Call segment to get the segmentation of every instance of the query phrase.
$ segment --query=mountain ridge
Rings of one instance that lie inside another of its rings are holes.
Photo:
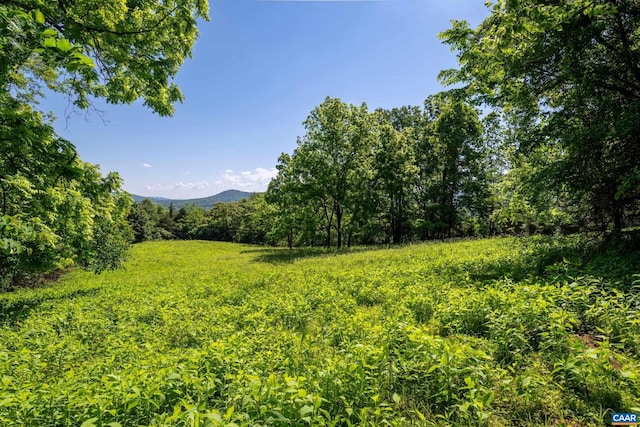
[[[188,205],[196,205],[206,209],[211,208],[214,203],[222,203],[238,201],[249,197],[256,193],[230,189],[232,190],[226,190],[211,196],[199,198],[185,199],[172,199],[161,197],[148,197],[129,193],[135,202],[140,202],[143,200],[148,199],[157,204],[167,208],[172,204],[174,208],[179,209]]]

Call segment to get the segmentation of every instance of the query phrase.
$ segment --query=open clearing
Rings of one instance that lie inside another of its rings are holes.
[[[152,242],[133,246],[126,269],[99,275],[74,270],[50,287],[0,295],[0,424],[8,426],[267,425],[606,425],[611,410],[631,412],[640,407],[640,343],[639,292],[631,290],[638,258],[623,259],[607,253],[588,259],[574,257],[582,246],[578,239],[499,239],[415,245],[392,249],[355,249],[343,254],[316,249],[287,250],[208,242]]]

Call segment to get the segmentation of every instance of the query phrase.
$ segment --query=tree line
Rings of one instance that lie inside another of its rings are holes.
[[[248,198],[233,202],[216,202],[209,210],[197,205],[189,205],[176,209],[171,205],[167,208],[153,203],[150,199],[145,199],[133,205],[128,216],[128,221],[133,232],[133,241],[137,243],[150,240],[169,240],[174,239],[197,240],[208,240],[275,245],[278,243],[272,232],[274,213],[274,207],[266,203],[263,193],[255,193]]]
[[[423,105],[371,111],[365,105],[351,105],[329,97],[310,113],[295,151],[279,156],[278,173],[265,194],[245,202],[159,214],[147,205],[132,205],[116,173],[103,175],[96,166],[81,162],[73,144],[54,134],[50,116],[36,110],[42,86],[66,94],[76,109],[91,109],[91,99],[103,98],[112,103],[130,103],[139,99],[160,115],[170,115],[182,95],[172,80],[196,40],[198,17],[207,19],[208,7],[206,0],[169,0],[141,5],[76,0],[71,8],[65,2],[10,1],[0,5],[0,288],[28,280],[31,274],[75,264],[98,271],[120,265],[129,242],[158,238],[201,238],[273,244],[342,246],[511,233],[598,231],[616,238],[625,227],[640,224],[640,5],[636,0],[578,0],[563,2],[532,0],[500,0],[488,4],[490,15],[475,28],[459,20],[439,36],[456,53],[460,67],[440,72],[440,82],[457,88],[428,97]]]
[[[457,237],[486,236],[506,234],[576,232],[580,212],[567,196],[536,200],[534,191],[529,188],[530,179],[538,173],[532,160],[515,162],[521,155],[509,153],[508,125],[504,117],[494,112],[484,113],[472,104],[462,91],[457,90],[429,96],[422,107],[414,106],[369,111],[366,105],[349,105],[336,98],[327,98],[311,112],[304,124],[307,133],[298,139],[298,146],[292,154],[284,153],[279,158],[276,177],[272,180],[266,192],[238,202],[215,204],[209,211],[193,205],[179,210],[167,209],[146,200],[134,206],[129,217],[137,241],[166,238],[220,240],[247,243],[296,246],[349,246],[353,244],[398,243]],[[600,225],[591,220],[584,227],[596,228]]]

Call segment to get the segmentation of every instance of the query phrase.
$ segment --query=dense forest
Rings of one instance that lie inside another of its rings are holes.
[[[328,98],[311,112],[304,124],[308,133],[298,139],[298,147],[292,154],[282,153],[277,166],[278,174],[270,184],[267,192],[239,202],[216,204],[209,210],[196,207],[168,210],[147,201],[135,205],[129,217],[138,241],[166,238],[201,239],[290,246],[349,246],[353,244],[397,243],[457,237],[567,233],[590,231],[615,236],[626,226],[638,225],[637,186],[629,185],[636,175],[606,177],[618,192],[607,195],[602,187],[580,187],[574,181],[562,178],[574,167],[567,156],[561,156],[562,140],[538,146],[530,151],[518,146],[515,133],[517,129],[510,116],[494,111],[483,113],[463,91],[453,90],[428,97],[423,107],[407,106],[385,110],[369,111],[366,105],[349,105],[336,98]]]
[[[441,71],[440,82],[455,89],[428,96],[423,105],[371,110],[364,103],[358,107],[329,96],[309,114],[294,153],[282,153],[277,165],[278,174],[265,193],[244,201],[200,209],[163,210],[146,202],[133,205],[116,173],[104,176],[97,167],[81,162],[73,144],[54,134],[51,118],[35,109],[43,86],[67,94],[77,109],[91,108],[91,99],[99,97],[113,103],[130,103],[139,99],[160,115],[171,115],[182,95],[171,79],[188,56],[197,35],[197,18],[207,16],[206,1],[154,3],[137,16],[74,12],[63,5],[9,1],[0,6],[0,137],[3,149],[0,155],[0,278],[2,288],[28,279],[30,275],[75,264],[97,271],[116,267],[123,259],[129,242],[162,238],[209,239],[292,246],[342,246],[505,234],[593,231],[617,239],[625,227],[637,225],[640,206],[640,5],[634,1],[573,1],[550,5],[534,1],[501,1],[491,6],[491,14],[476,29],[459,20],[439,36],[458,55],[459,69]]]

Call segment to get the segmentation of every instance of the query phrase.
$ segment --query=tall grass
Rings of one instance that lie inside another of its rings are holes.
[[[125,269],[97,276],[76,270],[49,287],[0,295],[0,426],[80,426],[365,425],[541,425],[604,426],[611,411],[639,411],[640,393],[640,296],[632,286],[639,284],[640,263],[636,252],[599,251],[578,238],[499,239],[407,246],[403,248],[333,252],[318,250],[293,251],[212,242],[155,242],[135,245]]]

